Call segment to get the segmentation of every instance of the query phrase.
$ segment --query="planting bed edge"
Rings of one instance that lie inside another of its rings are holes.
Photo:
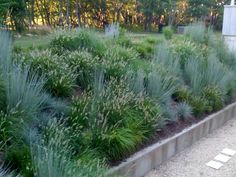
[[[109,172],[110,177],[115,175],[115,174],[124,176],[133,177],[142,177],[151,170],[157,167],[161,164],[180,152],[189,147],[200,139],[206,136],[226,123],[227,121],[236,117],[236,102],[229,105],[223,109],[215,113],[210,115],[203,120],[189,127],[178,133],[173,136],[156,143],[140,151],[133,155],[117,166],[112,168]]]

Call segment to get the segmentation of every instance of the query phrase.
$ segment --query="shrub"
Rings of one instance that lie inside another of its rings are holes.
[[[99,64],[99,58],[97,57],[93,57],[92,54],[86,51],[73,51],[75,52],[66,53],[64,57],[66,63],[68,63],[69,67],[73,69],[72,70],[76,71],[77,75],[77,84],[83,88],[87,88],[90,87],[93,80],[94,70]]]
[[[99,152],[109,159],[120,159],[122,156],[131,151],[147,137],[158,124],[160,117],[160,109],[149,100],[135,97],[133,93],[128,91],[123,84],[113,80],[105,85],[103,78],[100,74],[97,79],[93,93],[88,93],[81,98],[78,97],[73,99],[72,106],[72,110],[70,118],[70,124],[76,132],[83,132],[82,136],[84,140],[85,147],[97,148]]]
[[[45,88],[49,91],[54,95],[64,97],[69,96],[75,86],[75,82],[77,75],[73,73],[75,72],[69,66],[67,62],[64,62],[63,57],[55,55],[52,54],[50,50],[40,51],[37,50],[33,51],[28,54],[24,54],[19,56],[19,60],[23,61],[25,64],[30,66],[31,67],[31,71],[36,72],[37,72],[41,75],[44,75],[46,79]]]
[[[124,47],[128,47],[129,48],[133,47],[133,43],[132,43],[131,39],[126,36],[121,36],[115,39],[115,43]]]
[[[203,48],[199,48],[196,44],[188,40],[181,39],[183,40],[175,40],[175,41],[171,46],[171,50],[173,51],[174,55],[177,55],[179,57],[180,61],[180,63],[183,70],[184,68],[184,67],[186,63],[189,59],[193,58],[197,60],[201,58],[203,58],[203,51],[202,53]]]
[[[209,106],[211,106],[213,110],[217,110],[221,109],[224,105],[224,96],[221,90],[222,89],[220,89],[216,87],[205,87],[207,88],[203,88],[203,94],[204,98],[208,100]]]
[[[192,108],[189,104],[185,102],[182,102],[178,104],[177,107],[178,117],[183,119],[185,120],[191,117],[193,112],[192,113]]]
[[[156,46],[158,44],[162,42],[163,41],[160,41],[154,38],[148,38],[143,41],[138,43],[134,46],[134,49],[139,53],[140,57],[145,59],[150,60],[152,59],[155,52]]]
[[[171,27],[169,26],[170,27],[165,27],[163,31],[164,35],[166,40],[168,40],[172,39],[174,31],[173,33],[173,31]]]
[[[96,157],[90,157],[88,161],[82,161],[72,157],[76,156],[73,149],[74,149],[71,145],[71,138],[74,135],[71,135],[70,128],[66,128],[66,124],[53,118],[48,123],[46,126],[43,126],[43,130],[41,134],[37,137],[31,137],[31,143],[30,147],[34,173],[36,177],[63,177],[67,176],[74,177],[81,177],[79,176],[91,177],[96,176],[101,177],[105,177],[106,169],[103,164],[99,162],[94,159]]]
[[[100,67],[102,67],[105,71],[107,76],[110,77],[118,77],[118,78],[125,74],[128,64],[138,58],[138,54],[131,48],[127,48],[119,46],[113,46],[108,48],[100,62]]]
[[[148,43],[149,44],[156,45],[162,42],[163,41],[161,41],[158,39],[149,37],[144,40],[144,41]]]
[[[51,41],[51,47],[55,53],[62,54],[64,50],[74,51],[80,49],[85,49],[92,53],[94,54],[92,55],[102,56],[104,51],[105,51],[105,46],[101,39],[99,39],[97,35],[93,34],[95,32],[92,32],[87,29],[79,29],[76,31],[65,31],[60,34],[55,38]]]
[[[154,52],[154,46],[151,45],[145,42],[141,42],[141,43],[136,44],[135,48],[139,54],[141,58],[148,59],[148,60],[152,59]]]
[[[31,161],[30,150],[28,146],[27,145],[17,144],[9,147],[6,153],[7,159],[7,163],[11,163],[13,169],[17,169],[20,170],[21,174],[22,174],[26,177],[32,177],[33,175],[33,173]]]
[[[207,100],[203,97],[195,95],[189,89],[185,87],[181,87],[175,92],[174,96],[178,102],[184,102],[193,108],[192,109],[192,110],[195,116],[199,116],[206,112],[210,112],[211,111],[211,107],[209,107],[209,104]],[[178,108],[177,109],[178,111]]]
[[[205,99],[205,98],[197,96],[192,96],[187,103],[190,104],[193,109],[193,113],[197,116],[200,116],[204,114],[204,113],[211,112],[212,110],[211,106],[209,106],[208,100]]]
[[[136,51],[131,48],[128,48],[120,46],[114,45],[116,46],[113,46],[109,47],[105,53],[104,54],[105,59],[114,61],[118,61],[119,60],[129,62],[138,58],[138,55]]]

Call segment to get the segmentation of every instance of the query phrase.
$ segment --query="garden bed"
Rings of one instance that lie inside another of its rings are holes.
[[[236,92],[236,58],[223,46],[223,41],[219,40],[202,26],[192,25],[188,34],[175,36],[170,28],[165,29],[165,39],[148,38],[138,42],[130,40],[123,32],[115,38],[108,36],[104,37],[86,29],[82,29],[56,32],[47,49],[43,48],[27,49],[15,48],[11,59],[9,34],[0,34],[0,43],[5,40],[0,57],[0,107],[2,124],[0,124],[0,140],[3,145],[2,150],[6,155],[5,162],[11,164],[11,170],[19,169],[19,173],[26,177],[30,177],[41,171],[49,174],[49,169],[60,172],[62,177],[67,176],[74,177],[69,173],[73,171],[76,176],[89,176],[107,177],[107,167],[116,165],[133,153],[145,148],[144,152],[151,152],[148,146],[152,144],[151,149],[163,144],[164,148],[159,150],[162,156],[158,155],[154,160],[146,160],[146,156],[133,157],[124,164],[131,165],[135,162],[130,174],[138,176],[158,163],[157,159],[160,158],[162,162],[186,147],[179,143],[186,142],[180,138],[180,142],[171,139],[184,135],[188,127],[200,126],[200,121],[210,113],[220,110],[232,100]],[[10,131],[16,127],[20,127],[14,132]],[[207,127],[207,134],[213,128]],[[141,169],[142,161],[147,161]],[[162,142],[169,142],[165,146]],[[61,164],[59,170],[57,163]],[[121,169],[127,167],[122,165]]]
[[[141,177],[154,168],[158,167],[158,166],[172,157],[182,151],[196,142],[200,139],[206,136],[211,133],[215,130],[223,125],[229,120],[236,116],[236,103],[232,103],[232,104],[226,107],[220,111],[209,116],[205,119],[191,126],[186,128],[180,132],[168,138],[162,140],[136,153],[117,166],[112,168],[110,171],[111,176],[115,174],[122,175],[122,176]]]

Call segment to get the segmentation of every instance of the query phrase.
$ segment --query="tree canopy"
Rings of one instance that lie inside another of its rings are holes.
[[[226,0],[0,0],[0,24],[4,25],[12,29],[21,31],[21,30],[36,26],[45,25],[52,27],[61,26],[74,27],[81,26],[102,27],[113,22],[118,22],[122,25],[133,28],[142,27],[146,30],[150,31],[152,27],[159,24],[161,19],[163,19],[163,23],[167,25],[184,25],[194,20],[204,19],[204,16],[211,15],[215,25],[222,20],[222,9],[224,4],[229,3],[230,0],[224,1]]]

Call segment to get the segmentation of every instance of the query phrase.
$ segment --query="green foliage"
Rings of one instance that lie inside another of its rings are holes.
[[[127,48],[120,46],[116,45],[108,48],[104,54],[104,56],[98,64],[97,62],[98,67],[100,62],[100,64],[100,67],[104,69],[105,70],[105,74],[109,77],[120,77],[125,74],[128,64],[135,60],[139,58],[137,52],[131,48]]]
[[[105,46],[103,42],[99,39],[97,35],[94,34],[94,32],[84,29],[79,29],[76,31],[66,31],[58,32],[59,34],[52,40],[50,45],[54,52],[61,54],[66,50],[73,51],[80,49],[85,49],[92,53],[93,55],[98,56],[102,56],[104,51],[105,51]]]
[[[16,144],[18,145],[14,145],[10,146],[8,150],[7,151],[7,155],[6,153],[7,158],[7,162],[12,164],[13,168],[18,169],[20,169],[22,174],[26,177],[30,177],[33,176],[33,173],[31,161],[30,150],[28,146],[20,144]]]
[[[120,45],[124,47],[129,47],[129,48],[133,46],[133,44],[131,40],[132,39],[130,39],[126,36],[121,36],[119,37],[115,39],[114,39],[116,43],[116,44]]]
[[[150,60],[153,56],[154,51],[154,47],[151,45],[145,42],[140,42],[142,43],[138,43],[135,48],[139,54],[140,56],[140,58],[142,58]]]
[[[154,52],[155,54],[156,45],[162,42],[163,41],[158,41],[157,39],[153,38],[146,38],[145,40],[136,44],[134,48],[135,48],[138,53],[139,53],[140,57],[145,59],[150,60],[153,58]]]
[[[207,88],[203,88],[203,96],[207,101],[208,99],[209,106],[211,106],[213,110],[217,110],[221,109],[224,105],[224,96],[221,89],[220,89],[216,87],[205,87]]]
[[[197,59],[195,60],[202,58],[204,53],[203,53],[204,48],[202,46],[201,48],[193,42],[190,41],[185,39],[181,39],[183,40],[176,40],[172,43],[171,48],[172,52],[173,50],[174,55],[178,56],[180,60],[180,62],[182,69],[183,69],[187,61],[192,58]]]
[[[74,177],[91,177],[96,176],[101,177],[105,177],[106,169],[103,164],[95,160],[91,156],[88,161],[75,160],[77,159],[72,157],[74,156],[73,148],[71,145],[71,141],[70,136],[74,137],[70,133],[70,128],[66,128],[65,123],[58,121],[55,119],[51,119],[46,126],[43,126],[43,130],[42,134],[38,137],[31,137],[31,145],[30,145],[32,164],[33,162],[33,170],[36,177],[63,177],[67,176]]]
[[[46,78],[45,88],[49,91],[54,95],[63,97],[68,96],[70,95],[75,85],[75,81],[77,76],[72,68],[70,68],[67,61],[64,62],[63,57],[61,56],[56,55],[52,54],[50,50],[40,51],[37,50],[21,55],[18,56],[18,60],[23,63],[30,66],[31,70],[38,73]]]
[[[187,11],[188,15],[193,18],[197,19],[197,20],[207,15],[209,12],[208,8],[212,6],[213,1],[205,0],[188,0],[189,6],[188,10]]]
[[[192,98],[191,96],[187,102],[189,104],[190,104],[193,109],[193,113],[197,116],[200,116],[204,114],[204,113],[211,112],[212,110],[212,108],[213,107],[209,106],[208,100],[205,99],[205,98],[197,96],[192,96]]]
[[[94,70],[99,64],[99,58],[97,57],[93,57],[92,54],[86,51],[75,51],[73,52],[65,53],[65,63],[67,63],[72,70],[74,70],[77,74],[77,84],[83,88],[87,88],[90,87],[93,80]]]
[[[165,37],[166,40],[168,40],[172,39],[173,35],[174,31],[173,33],[172,27],[165,27],[163,31],[163,33]]]
[[[10,17],[11,19],[14,23],[14,27],[15,27],[17,31],[22,32],[25,28],[25,26],[23,22],[25,17],[27,13],[26,5],[25,1],[21,0],[10,0],[12,1],[5,0],[1,0],[0,5],[0,18],[3,17],[8,17],[9,11],[10,10],[11,10]]]
[[[192,110],[195,116],[199,116],[206,112],[208,112],[212,111],[210,106],[209,105],[208,101],[204,98],[200,96],[194,95],[190,90],[185,87],[181,87],[183,88],[179,88],[175,94],[174,94],[178,102],[184,102],[193,108],[192,109]]]
[[[70,118],[70,123],[75,131],[76,132],[82,132],[83,141],[86,147],[96,148],[99,152],[109,159],[119,159],[128,152],[132,151],[139,144],[154,130],[160,119],[160,109],[149,100],[141,97],[135,97],[135,95],[127,90],[123,83],[119,83],[116,81],[111,81],[104,86],[103,76],[98,75],[95,83],[94,93],[89,93],[81,98],[74,98],[72,105],[72,110]]]

